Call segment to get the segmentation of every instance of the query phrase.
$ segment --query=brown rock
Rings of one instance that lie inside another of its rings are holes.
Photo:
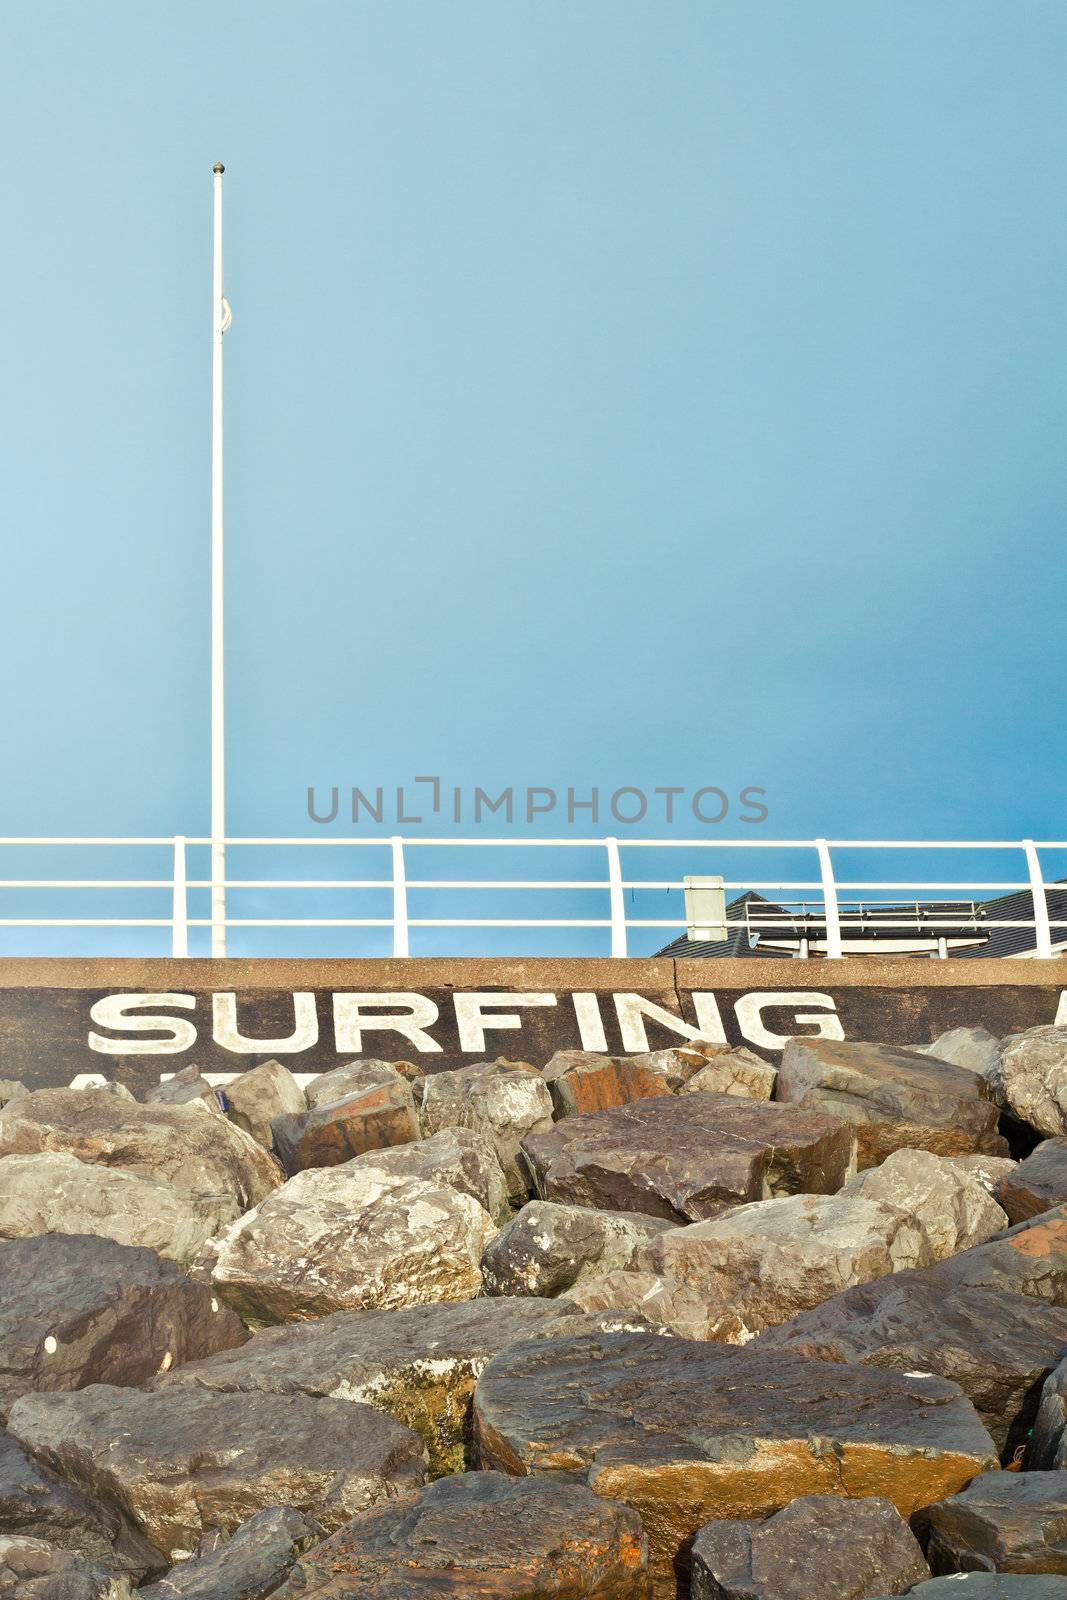
[[[621,1318],[641,1318],[667,1332],[684,1338],[742,1344],[742,1317],[717,1305],[711,1307],[702,1292],[667,1276],[644,1270],[617,1270],[581,1281],[561,1296],[561,1303],[569,1302],[588,1313],[604,1315],[613,1313]],[[619,1331],[637,1331],[622,1327]]]
[[[34,1537],[0,1537],[0,1600],[136,1600],[127,1578],[116,1577],[80,1556]]]
[[[1008,1147],[997,1131],[998,1111],[986,1080],[973,1073],[922,1053],[890,1046],[804,1037],[789,1040],[783,1053],[776,1090],[778,1100],[842,1117],[856,1125],[860,1168],[876,1165],[901,1147],[925,1149],[942,1156],[977,1152],[1006,1156]]]
[[[368,1510],[304,1558],[274,1600],[348,1600],[355,1595],[361,1600],[649,1600],[647,1545],[639,1518],[627,1508],[599,1498],[581,1486],[542,1479],[517,1480],[490,1471],[443,1479],[412,1500]]]
[[[602,1209],[643,1212],[681,1223],[713,1217],[731,1204],[797,1192],[832,1193],[853,1171],[854,1133],[847,1123],[800,1108],[759,1104],[733,1096],[696,1094],[648,1099],[615,1110],[562,1120],[549,1130],[525,1138],[522,1148],[541,1198]]]
[[[474,1393],[476,1440],[482,1465],[520,1475],[547,1472],[580,1473],[597,1494],[629,1504],[641,1515],[649,1539],[655,1595],[673,1600],[679,1580],[685,1580],[690,1540],[712,1518],[765,1518],[803,1494],[887,1497],[903,1517],[954,1492],[996,1461],[993,1444],[960,1389],[944,1380],[821,1362],[668,1338],[621,1334],[532,1341],[512,1346],[488,1363]]]
[[[335,1104],[367,1089],[395,1082],[400,1075],[397,1064],[371,1059],[358,1059],[315,1077],[305,1091],[308,1108],[313,1110],[323,1105]]]
[[[47,1467],[122,1511],[171,1562],[189,1558],[205,1531],[232,1533],[255,1511],[279,1504],[292,1506],[333,1531],[361,1510],[385,1498],[411,1495],[425,1480],[425,1452],[419,1437],[377,1410],[342,1401],[291,1395],[205,1393],[191,1386],[151,1393],[97,1385],[73,1394],[27,1395],[14,1405],[8,1428]]]
[[[185,1105],[200,1101],[212,1112],[221,1113],[222,1107],[218,1092],[201,1074],[198,1067],[191,1064],[146,1091],[144,1101],[148,1104],[173,1105]]]
[[[681,1093],[699,1093],[710,1092],[737,1095],[749,1099],[766,1101],[773,1098],[777,1077],[777,1070],[744,1047],[720,1050],[682,1086]]]
[[[334,1104],[322,1104],[303,1114],[281,1114],[272,1123],[274,1144],[287,1171],[294,1173],[311,1168],[335,1166],[368,1152],[405,1144],[420,1137],[419,1123],[410,1086],[398,1077],[392,1082],[367,1088]]]
[[[549,1090],[538,1070],[526,1063],[499,1060],[493,1063],[481,1063],[425,1078],[421,1110],[423,1132],[429,1136],[449,1127],[463,1127],[483,1136],[494,1148],[506,1177],[510,1197],[520,1203],[528,1197],[527,1173],[519,1160],[520,1145],[527,1135],[552,1127],[552,1104]]]
[[[1067,1205],[1057,1207],[1005,1231],[990,1241],[944,1261],[930,1271],[945,1286],[983,1288],[1014,1292],[1059,1306],[1067,1306]]]
[[[652,1096],[661,1096],[671,1092],[665,1077],[641,1062],[640,1058],[616,1057],[574,1050],[556,1052],[544,1069],[543,1076],[549,1088],[556,1117],[606,1110]]]
[[[631,1213],[616,1213],[534,1200],[526,1205],[488,1245],[480,1265],[487,1294],[553,1296],[588,1278],[635,1266],[640,1249],[670,1226],[664,1220]]]
[[[967,1489],[925,1510],[920,1521],[928,1534],[927,1557],[934,1575],[983,1570],[1021,1574],[1067,1574],[1067,1473],[1061,1471],[988,1473],[975,1480]]]
[[[1032,1153],[1001,1180],[996,1189],[996,1197],[1012,1223],[1026,1221],[1053,1207],[1067,1202],[1067,1136],[1043,1140]]]
[[[290,1071],[278,1060],[269,1060],[239,1075],[228,1085],[226,1091],[227,1111],[230,1119],[269,1151],[273,1145],[272,1122],[275,1117],[285,1114],[298,1114],[307,1110],[307,1102],[303,1091]]]

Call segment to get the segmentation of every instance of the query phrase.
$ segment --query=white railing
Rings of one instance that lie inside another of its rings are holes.
[[[632,929],[682,930],[688,926],[685,914],[671,918],[627,916],[626,892],[686,890],[685,879],[624,877],[622,852],[682,850],[693,860],[734,850],[813,851],[819,876],[806,880],[726,879],[724,891],[817,895],[816,899],[791,900],[746,917],[748,928],[780,931],[791,919],[799,929],[817,922],[819,950],[832,960],[842,956],[844,939],[861,905],[881,927],[916,928],[915,913],[875,902],[842,900],[841,894],[905,896],[935,926],[939,918],[975,919],[980,933],[999,927],[1024,928],[1033,932],[1025,953],[1046,958],[1067,943],[1067,917],[1052,917],[1040,859],[1041,851],[1067,851],[1063,841],[903,841],[719,839],[597,839],[369,837],[233,838],[223,841],[181,837],[0,838],[0,850],[153,848],[169,851],[170,873],[164,877],[0,878],[0,893],[42,891],[155,891],[169,894],[169,916],[48,917],[0,915],[0,928],[169,929],[172,955],[188,955],[190,929],[390,929],[390,954],[408,956],[412,929],[602,929],[610,934],[610,955],[627,956]],[[187,851],[215,843],[239,849],[380,849],[387,853],[388,876],[369,878],[227,878],[224,883],[188,875]],[[606,876],[592,879],[414,878],[407,876],[408,852],[424,849],[603,850]],[[1016,881],[861,881],[836,879],[832,853],[850,851],[1021,852],[1027,876]],[[215,917],[190,914],[190,894],[221,889],[228,891],[339,891],[346,894],[391,893],[390,916],[296,917],[218,916],[219,896],[210,901]],[[411,916],[409,894],[435,891],[453,896],[468,891],[522,894],[552,891],[603,894],[606,914],[589,917],[507,917]],[[928,895],[1009,893],[1027,891],[1033,915],[987,919],[978,901],[955,910]],[[809,940],[799,932],[797,954],[808,955]]]

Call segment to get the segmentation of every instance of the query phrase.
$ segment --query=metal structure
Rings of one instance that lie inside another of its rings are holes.
[[[211,954],[224,955],[226,929],[387,929],[379,955],[409,956],[411,930],[458,929],[561,929],[604,930],[612,957],[627,956],[631,929],[685,929],[684,878],[656,879],[623,876],[622,852],[673,850],[706,860],[728,850],[812,851],[819,875],[808,880],[723,879],[723,888],[815,897],[789,901],[790,916],[818,926],[821,953],[833,960],[844,955],[842,932],[861,903],[839,897],[861,894],[868,913],[886,927],[898,916],[913,928],[916,905],[936,928],[939,916],[960,921],[960,894],[967,894],[965,915],[979,917],[975,893],[1028,890],[1033,914],[998,924],[1033,930],[1032,956],[1048,957],[1067,944],[1067,919],[1049,916],[1048,891],[1054,886],[1043,878],[1040,852],[1067,851],[1065,841],[885,841],[815,840],[436,838],[390,836],[311,838],[227,838],[213,835],[207,838],[0,838],[0,849],[126,849],[168,851],[170,870],[165,876],[0,879],[0,893],[104,890],[116,895],[135,891],[169,895],[168,916],[53,917],[0,916],[0,928],[88,928],[170,929],[172,955],[188,955],[190,930],[211,929]],[[432,848],[536,851],[602,850],[607,871],[595,879],[436,878],[408,876],[410,853]],[[1027,875],[1016,881],[860,881],[835,877],[834,851],[1019,852]],[[299,849],[369,849],[383,852],[387,874],[372,878],[217,877],[216,870],[226,847],[284,852]],[[488,891],[514,899],[551,892],[603,896],[603,913],[592,917],[527,916],[475,917],[410,915],[408,895],[430,893],[454,897],[466,891]],[[391,894],[391,916],[225,916],[226,891],[298,892],[335,891],[351,896]],[[627,915],[626,894],[679,890],[677,914],[669,918]],[[188,875],[187,850],[209,848],[212,876],[197,879]],[[197,917],[190,914],[190,894],[210,890],[210,916]],[[781,930],[782,909],[768,907],[767,926]],[[892,906],[868,899],[885,893],[896,897]],[[935,897],[952,894],[949,905]],[[759,912],[749,917],[758,930]],[[419,946],[433,944],[429,933]],[[799,953],[809,955],[806,940]]]

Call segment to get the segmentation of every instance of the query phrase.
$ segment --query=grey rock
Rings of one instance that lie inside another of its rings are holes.
[[[1056,1306],[1067,1306],[1067,1205],[1054,1208],[1007,1230],[990,1241],[947,1259],[927,1271],[946,1287],[987,1288],[1032,1297]]]
[[[745,1047],[720,1050],[680,1088],[682,1093],[703,1093],[710,1092],[736,1095],[755,1100],[769,1101],[773,1098],[778,1071]]]
[[[26,1094],[0,1110],[0,1156],[38,1154],[51,1151],[68,1153],[87,1163],[130,1170],[148,1178],[168,1180],[176,1189],[192,1192],[222,1226],[255,1205],[283,1181],[281,1169],[254,1139],[199,1102],[186,1105],[137,1104],[100,1089],[47,1089]]]
[[[662,1331],[692,1340],[713,1340],[722,1322],[717,1307],[709,1305],[703,1293],[670,1277],[643,1270],[617,1270],[581,1282],[565,1292],[559,1303],[570,1302],[587,1313],[602,1316],[614,1315],[629,1324],[616,1331],[635,1331],[633,1319],[642,1319]]]
[[[1044,1382],[1026,1463],[1027,1468],[1035,1470],[1067,1469],[1067,1359],[1059,1362]]]
[[[461,1127],[451,1127],[420,1141],[370,1153],[358,1159],[360,1169],[372,1168],[392,1178],[414,1178],[448,1186],[476,1200],[499,1225],[512,1217],[506,1178],[493,1145],[483,1136]]]
[[[1067,1136],[1043,1140],[1027,1158],[1019,1163],[998,1184],[996,1196],[1012,1223],[1027,1221],[1057,1205],[1067,1202]]]
[[[74,1394],[26,1395],[15,1404],[8,1428],[45,1465],[123,1512],[172,1563],[191,1558],[205,1532],[234,1533],[253,1512],[280,1504],[294,1507],[332,1531],[379,1499],[412,1494],[425,1480],[425,1450],[418,1436],[373,1408],[336,1400],[290,1395],[206,1393],[196,1387],[177,1387],[154,1393],[96,1385]]]
[[[0,1110],[11,1101],[28,1092],[23,1084],[17,1080],[6,1080],[0,1079]]]
[[[639,1249],[670,1226],[664,1219],[642,1217],[635,1213],[610,1212],[540,1201],[529,1202],[487,1247],[480,1266],[487,1294],[553,1296],[590,1277],[636,1265]]]
[[[133,1592],[127,1578],[114,1576],[76,1554],[31,1537],[0,1537],[0,1600],[132,1600]]]
[[[640,1212],[683,1224],[717,1215],[732,1204],[796,1192],[833,1193],[854,1170],[854,1136],[850,1124],[793,1106],[767,1105],[728,1095],[696,1094],[645,1099],[614,1110],[565,1118],[551,1129],[528,1137],[522,1147],[540,1198],[599,1209]]]
[[[1061,1580],[1056,1577],[1029,1576],[1013,1574],[993,1574],[973,1572],[931,1579],[910,1588],[906,1593],[920,1600],[1067,1600],[1067,1594]],[[890,1596],[877,1596],[871,1600],[890,1600]]]
[[[202,1261],[218,1294],[252,1327],[319,1316],[338,1310],[381,1309],[471,1298],[481,1290],[480,1259],[496,1228],[479,1202],[443,1183],[391,1174],[361,1158],[344,1165],[303,1171],[211,1242]]]
[[[170,1183],[122,1169],[91,1165],[63,1152],[0,1158],[0,1239],[23,1238],[54,1232],[89,1234],[109,1238],[122,1245],[146,1247],[182,1265],[188,1265],[216,1231],[216,1200],[204,1202],[188,1190],[177,1189]]]
[[[229,1540],[216,1549],[172,1568],[163,1579],[138,1591],[142,1600],[267,1600],[285,1579],[298,1558],[320,1541],[324,1531],[319,1524],[292,1507],[281,1506],[258,1512],[241,1525]]]
[[[305,1090],[308,1110],[336,1103],[364,1090],[395,1082],[403,1076],[393,1063],[377,1060],[357,1059],[315,1077]]]
[[[928,1535],[927,1558],[934,1575],[980,1570],[1026,1574],[1067,1574],[1067,1473],[1056,1471],[1037,1472],[1004,1472],[983,1474],[960,1493],[927,1509],[922,1515],[922,1527]]]
[[[217,1091],[201,1074],[197,1067],[191,1064],[165,1080],[147,1090],[144,1097],[145,1104],[180,1105],[201,1101],[213,1112],[221,1112],[221,1102]]]
[[[1053,1137],[1067,1133],[1067,1027],[1041,1026],[1002,1039],[996,1060],[986,1076],[998,1103],[1044,1136]]]
[[[857,1195],[915,1221],[928,1244],[927,1261],[940,1260],[987,1241],[1008,1227],[1008,1218],[976,1174],[960,1169],[953,1160],[918,1149],[902,1149],[891,1153],[881,1165],[861,1171],[843,1187],[842,1195]]]
[[[961,1026],[944,1032],[928,1046],[921,1047],[921,1052],[985,1077],[997,1058],[999,1047],[999,1040],[981,1025],[974,1027]]]
[[[697,1533],[692,1556],[692,1600],[827,1600],[864,1600],[876,1593],[901,1594],[911,1584],[929,1577],[929,1571],[916,1538],[890,1501],[876,1497],[848,1500],[832,1495],[802,1496],[762,1523],[748,1520],[710,1522]]]
[[[430,1136],[447,1127],[464,1127],[484,1136],[494,1148],[504,1172],[511,1198],[521,1202],[529,1195],[528,1176],[518,1157],[521,1143],[527,1136],[552,1127],[552,1104],[549,1090],[540,1073],[528,1064],[501,1060],[432,1075],[425,1080],[421,1111],[423,1132]]]
[[[978,1153],[970,1155],[939,1158],[958,1170],[973,1174],[996,1199],[997,1185],[1014,1170],[1018,1163],[1009,1157],[1000,1157]]]
[[[898,1148],[921,1148],[943,1156],[982,1152],[1006,1156],[1007,1145],[997,1132],[998,1112],[986,1080],[964,1069],[921,1053],[884,1045],[806,1037],[790,1039],[783,1052],[776,1089],[778,1100],[847,1119],[856,1126],[860,1168],[876,1165]]]
[[[72,1390],[103,1381],[119,1385],[140,1384],[157,1371],[243,1343],[248,1336],[239,1319],[216,1301],[211,1292],[147,1249],[132,1248],[91,1236],[56,1234],[0,1243],[0,1415],[4,1415],[18,1396],[34,1391]]]
[[[272,1127],[273,1118],[286,1114],[301,1114],[308,1108],[305,1094],[293,1075],[281,1062],[271,1059],[234,1078],[226,1089],[227,1113],[231,1121],[250,1135],[263,1147],[270,1150],[273,1144]]]

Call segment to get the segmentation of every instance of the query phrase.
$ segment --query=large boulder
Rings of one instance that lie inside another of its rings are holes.
[[[702,1292],[667,1276],[644,1270],[617,1270],[579,1282],[565,1293],[561,1299],[588,1313],[604,1317],[613,1315],[625,1321],[619,1331],[634,1331],[632,1319],[642,1319],[659,1330],[688,1339],[725,1341],[724,1333],[740,1326],[740,1319],[732,1315],[724,1317],[719,1307],[710,1305]]]
[[[1046,1378],[1042,1391],[1030,1446],[1025,1465],[1033,1470],[1067,1469],[1067,1359],[1063,1359]]]
[[[801,1496],[766,1521],[716,1520],[698,1531],[692,1553],[692,1600],[849,1600],[864,1600],[876,1593],[901,1594],[911,1584],[929,1577],[929,1570],[915,1536],[889,1501],[878,1497],[849,1501],[830,1495]]]
[[[557,1051],[542,1070],[551,1095],[555,1116],[559,1117],[613,1108],[644,1098],[668,1094],[672,1091],[665,1074],[658,1072],[639,1058],[619,1057],[577,1050]]]
[[[795,1107],[760,1104],[729,1095],[696,1094],[648,1099],[610,1111],[563,1119],[551,1129],[528,1137],[522,1146],[540,1198],[601,1209],[641,1212],[681,1223],[713,1217],[730,1205],[795,1192],[833,1193],[853,1171],[854,1143],[852,1128],[840,1120]]]
[[[252,1327],[319,1316],[333,1311],[396,1307],[473,1298],[481,1290],[480,1259],[497,1228],[479,1202],[444,1183],[393,1175],[365,1163],[365,1157],[344,1165],[301,1172],[208,1245],[204,1264],[217,1291]]]
[[[0,1600],[135,1600],[128,1578],[114,1576],[83,1557],[35,1538],[22,1536],[0,1537]]]
[[[1053,1207],[1067,1202],[1067,1136],[1043,1140],[1026,1159],[1019,1163],[998,1182],[996,1197],[1012,1223],[1027,1221]]]
[[[259,1203],[284,1180],[278,1164],[253,1138],[199,1102],[182,1105],[143,1105],[101,1089],[43,1089],[18,1098],[0,1111],[0,1156],[64,1152],[88,1163],[133,1171],[144,1177],[167,1180],[176,1188],[196,1195],[198,1204],[210,1210],[220,1227]]]
[[[123,1512],[172,1563],[193,1555],[204,1532],[233,1533],[253,1513],[282,1503],[313,1517],[330,1532],[378,1500],[412,1494],[425,1480],[425,1451],[419,1436],[377,1410],[339,1400],[293,1395],[207,1393],[195,1387],[177,1387],[154,1393],[96,1385],[73,1394],[26,1395],[15,1404],[8,1422],[11,1433],[51,1469]]]
[[[174,1265],[146,1249],[126,1247],[94,1236],[55,1234],[0,1243],[0,1417],[19,1396],[33,1391],[74,1390],[96,1382],[136,1386],[158,1371],[241,1344],[248,1336],[242,1324],[206,1287],[189,1279]]]
[[[280,1506],[258,1511],[238,1528],[229,1541],[219,1543],[216,1549],[173,1567],[165,1578],[138,1591],[138,1600],[264,1600],[275,1593],[290,1571],[297,1559],[321,1540],[324,1531],[319,1524],[292,1507]]]
[[[806,1037],[790,1039],[783,1052],[776,1089],[777,1099],[845,1119],[856,1126],[860,1168],[874,1166],[900,1148],[920,1148],[945,1156],[979,1151],[1006,1156],[1008,1147],[997,1131],[998,1110],[986,1080],[965,1069],[912,1050],[885,1045]]]
[[[925,1239],[919,1227],[905,1216],[864,1199],[804,1194],[741,1206],[711,1220],[665,1231],[643,1248],[639,1266],[685,1285],[701,1298],[709,1316],[707,1336],[737,1345],[854,1285],[920,1264],[925,1258]]]
[[[520,1146],[526,1137],[552,1127],[552,1100],[541,1073],[528,1064],[501,1060],[434,1074],[424,1080],[421,1114],[424,1134],[432,1135],[448,1127],[464,1127],[484,1136],[496,1151],[506,1178],[511,1199],[522,1202],[529,1194],[527,1174],[519,1159]]]
[[[641,1516],[648,1534],[656,1597],[674,1600],[678,1582],[686,1580],[691,1537],[711,1518],[766,1518],[800,1495],[832,1493],[856,1498],[874,1494],[890,1499],[903,1517],[954,1492],[997,1462],[993,1444],[961,1390],[939,1378],[920,1377],[677,1339],[618,1334],[516,1343],[489,1362],[477,1384],[474,1406],[477,1449],[482,1466],[520,1475],[544,1472],[580,1475],[597,1494],[630,1504]]]
[[[512,1217],[506,1178],[493,1145],[482,1135],[461,1127],[449,1127],[430,1137],[386,1150],[372,1152],[357,1160],[361,1168],[373,1168],[392,1178],[415,1178],[448,1186],[475,1199],[499,1225]]]
[[[928,1534],[927,1557],[934,1575],[980,1570],[1025,1574],[1067,1574],[1067,1471],[985,1473],[963,1491],[925,1510],[921,1525]]]
[[[988,1071],[987,1079],[999,1104],[1047,1138],[1067,1133],[1067,1027],[1041,1026],[1002,1039],[997,1058]]]
[[[1000,1450],[1010,1454],[1025,1438],[1035,1416],[1043,1379],[1067,1350],[1067,1311],[1025,1297],[982,1290],[946,1291],[934,1270],[903,1273],[854,1287],[761,1336],[757,1348],[786,1350],[825,1361],[854,1363],[931,1374],[957,1382],[970,1399]]]
[[[682,1093],[720,1093],[737,1095],[748,1099],[768,1101],[773,1097],[778,1071],[745,1047],[729,1048],[724,1047],[709,1058],[706,1062],[681,1088]]]
[[[880,1166],[861,1171],[844,1186],[842,1195],[857,1196],[914,1221],[927,1243],[926,1260],[937,1261],[984,1242],[1008,1227],[1008,1218],[976,1173],[960,1167],[952,1158],[939,1157],[925,1150],[901,1149],[891,1154]]]
[[[671,1225],[664,1220],[631,1213],[601,1211],[532,1200],[510,1221],[487,1247],[480,1269],[487,1294],[554,1296],[585,1279],[636,1265],[639,1250]]]
[[[540,1479],[517,1480],[491,1471],[443,1479],[409,1502],[378,1507],[362,1514],[304,1558],[274,1600],[431,1600],[649,1600],[647,1544],[639,1518],[626,1507],[601,1499],[582,1486]]]
[[[334,1103],[318,1103],[314,1109],[300,1113],[285,1113],[275,1118],[272,1127],[274,1147],[289,1174],[315,1167],[336,1166],[367,1152],[406,1144],[420,1137],[420,1126],[410,1085],[397,1075],[394,1080],[359,1090]]]
[[[271,1059],[241,1074],[228,1083],[226,1091],[227,1112],[230,1119],[269,1151],[273,1146],[273,1118],[286,1114],[299,1114],[307,1109],[306,1097],[295,1077],[281,1062]]]
[[[938,1158],[951,1167],[977,1177],[989,1193],[996,1197],[997,1185],[1014,1170],[1018,1163],[1010,1157],[994,1156],[982,1153]]]
[[[203,1199],[168,1182],[121,1169],[90,1165],[65,1152],[0,1158],[0,1239],[24,1238],[54,1232],[89,1234],[109,1238],[122,1245],[145,1247],[186,1266],[217,1230],[215,1199]]]
[[[942,1262],[928,1270],[943,1286],[996,1289],[1040,1299],[1054,1305],[1067,1306],[1067,1204],[1049,1210],[1004,1232],[986,1243],[972,1248]]]
[[[7,1432],[0,1428],[0,1537],[14,1536],[42,1540],[64,1550],[80,1554],[110,1572],[128,1575],[134,1582],[163,1570],[165,1559],[111,1507],[96,1501],[35,1463]]]
[[[415,1306],[399,1310],[340,1313],[257,1333],[244,1347],[179,1369],[152,1381],[150,1388],[180,1386],[220,1393],[307,1394],[374,1405],[417,1432],[427,1447],[431,1476],[464,1471],[467,1461],[470,1404],[476,1379],[490,1358],[515,1341],[569,1330],[584,1319],[569,1301],[504,1297],[449,1304]]]
[[[921,1047],[921,1052],[985,1077],[995,1062],[999,1051],[999,1040],[983,1026],[959,1026],[943,1033],[929,1045]]]
[[[305,1091],[308,1109],[339,1102],[367,1089],[394,1082],[399,1078],[409,1076],[400,1072],[396,1064],[378,1060],[360,1058],[312,1078]]]

